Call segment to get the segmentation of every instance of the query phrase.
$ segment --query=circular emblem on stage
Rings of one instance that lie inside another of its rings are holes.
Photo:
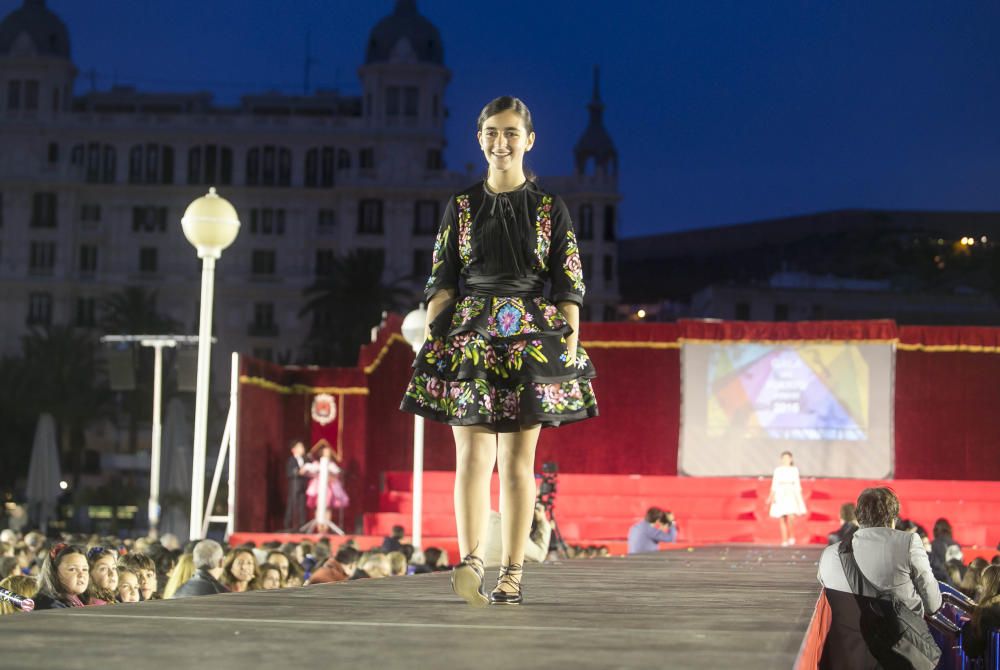
[[[324,426],[335,420],[337,414],[336,401],[332,395],[323,393],[315,396],[312,403],[311,412],[312,419],[321,425]]]

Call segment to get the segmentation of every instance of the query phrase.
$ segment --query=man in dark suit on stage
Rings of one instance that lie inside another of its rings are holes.
[[[302,467],[306,464],[305,457],[305,445],[297,439],[291,446],[291,456],[287,459],[286,470],[286,476],[288,480],[288,495],[284,523],[286,529],[296,531],[306,522],[306,491],[309,478],[302,473]]]

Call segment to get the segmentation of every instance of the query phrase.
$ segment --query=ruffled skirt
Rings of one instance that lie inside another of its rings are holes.
[[[430,325],[430,335],[418,353],[413,364],[414,371],[401,404],[402,410],[453,426],[483,425],[497,432],[515,432],[534,425],[553,427],[599,415],[591,380],[597,375],[584,347],[578,345],[575,363],[568,362],[566,336],[573,331],[555,305],[541,297],[495,297],[465,296],[441,313]]]

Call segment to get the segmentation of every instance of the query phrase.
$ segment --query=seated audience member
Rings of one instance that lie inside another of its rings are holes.
[[[305,572],[301,565],[291,560],[288,567],[288,575],[284,583],[286,588],[291,587],[303,586],[305,582]]]
[[[176,566],[180,553],[172,551],[167,549],[159,543],[155,543],[150,547],[147,555],[152,559],[155,567],[157,586],[154,599],[162,599],[163,595],[163,591]]]
[[[400,550],[405,532],[404,526],[398,525],[394,525],[390,536],[384,538],[381,546],[381,550],[386,553]]]
[[[34,599],[38,591],[38,581],[33,577],[18,574],[6,577],[0,581],[0,587],[24,597]],[[13,614],[23,611],[6,601],[0,601],[0,615]]]
[[[103,546],[97,545],[88,550],[87,555],[90,573],[90,583],[83,599],[87,605],[96,605],[113,604],[117,602],[117,591],[119,578],[117,562],[118,558],[115,552]]]
[[[232,550],[226,557],[222,574],[220,581],[232,592],[244,592],[253,589],[258,575],[257,568],[257,563],[252,550],[248,548],[243,547]]]
[[[162,593],[163,599],[169,599],[174,597],[174,595],[179,588],[193,577],[196,571],[194,565],[193,555],[190,553],[184,553],[180,557],[164,587]]]
[[[524,560],[534,562],[543,562],[548,555],[552,531],[552,525],[545,513],[544,505],[536,502],[533,514],[532,524],[529,534],[529,541],[525,544]],[[484,566],[493,567],[501,565],[502,559],[501,515],[497,512],[491,510],[483,547],[483,556]]]
[[[386,555],[389,565],[389,576],[402,576],[407,574],[408,564],[406,557],[401,551],[393,551]]]
[[[118,575],[119,579],[117,593],[117,602],[122,603],[136,603],[141,601],[141,595],[139,585],[139,578],[137,572],[130,567],[118,566]]]
[[[931,615],[942,606],[942,598],[938,584],[930,568],[928,556],[918,535],[893,529],[899,510],[899,500],[890,488],[866,488],[857,499],[856,512],[859,528],[850,539],[855,560],[861,573],[881,592],[895,596],[903,605],[919,616]],[[823,653],[824,667],[862,668],[877,667],[870,649],[856,641],[860,638],[858,602],[853,594],[855,586],[848,582],[839,551],[842,543],[838,542],[826,548],[821,555],[818,574],[819,581],[825,588],[832,615],[831,631]]]
[[[265,561],[267,563],[276,566],[279,570],[281,574],[281,581],[284,586],[289,576],[289,568],[290,562],[288,556],[284,553],[276,549],[272,549],[267,555]]]
[[[367,578],[378,579],[389,576],[390,572],[390,567],[388,559],[385,555],[374,551],[366,554],[360,559],[359,566],[351,577],[352,580]]]
[[[14,546],[14,556],[21,574],[26,575],[37,574],[37,565],[35,556],[32,550],[27,544],[22,542]]]
[[[447,570],[449,569],[448,561],[446,553],[441,549],[437,547],[428,547],[424,552],[424,563],[427,569],[432,572]]]
[[[13,555],[0,557],[0,580],[4,579],[9,576],[21,574],[17,558],[16,559]],[[13,554],[13,547],[11,547],[11,554]]]
[[[962,562],[958,560],[953,559],[946,562],[946,567],[947,580],[940,580],[957,588],[961,585],[966,569],[966,568]]]
[[[980,658],[984,656],[989,631],[1000,627],[1000,565],[991,565],[983,570],[980,584],[981,588],[981,595],[971,620],[964,625],[962,631],[962,649],[969,658]]]
[[[208,595],[229,592],[227,588],[219,580],[223,573],[225,556],[221,546],[215,540],[206,539],[197,543],[192,552],[192,560],[195,570],[194,575],[174,592],[173,597],[179,598]]]
[[[254,590],[273,590],[283,588],[280,570],[276,565],[265,563],[259,566],[258,576]]]
[[[950,557],[947,556],[948,549],[953,546],[959,546],[952,537],[952,527],[946,518],[940,518],[935,521],[933,528],[933,539],[931,544],[930,561],[931,566],[937,579],[945,581],[947,577],[945,566]]]
[[[852,535],[858,527],[856,517],[854,503],[845,503],[840,506],[839,518],[841,525],[838,530],[828,535],[828,544],[833,544],[841,541]]]
[[[45,557],[39,578],[39,591],[34,599],[36,610],[75,607],[85,606],[81,598],[89,584],[89,567],[84,549],[76,545],[60,543],[53,546]]]
[[[978,557],[970,562],[960,583],[957,588],[963,593],[970,598],[977,601],[980,599],[979,589],[981,576],[986,568],[989,564],[985,559]]]
[[[147,554],[135,551],[119,557],[118,564],[119,570],[123,567],[131,569],[137,575],[139,583],[140,600],[145,601],[160,598],[157,594],[158,589],[156,564]]]
[[[677,535],[677,529],[672,513],[666,513],[658,507],[652,507],[647,510],[646,517],[633,525],[628,531],[628,554],[648,553],[659,551],[659,542],[675,542]]]

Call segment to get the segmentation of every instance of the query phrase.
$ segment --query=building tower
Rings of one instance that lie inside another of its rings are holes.
[[[603,124],[603,114],[604,106],[601,100],[599,85],[599,67],[594,66],[594,83],[592,100],[588,105],[590,118],[587,126],[574,148],[576,172],[579,175],[589,175],[593,174],[616,179],[618,166],[617,153],[614,144]]]
[[[5,17],[0,24],[0,107],[8,118],[42,119],[54,117],[70,109],[73,84],[77,71],[71,60],[69,34],[63,21],[47,8],[44,0],[24,0],[22,6]]]

